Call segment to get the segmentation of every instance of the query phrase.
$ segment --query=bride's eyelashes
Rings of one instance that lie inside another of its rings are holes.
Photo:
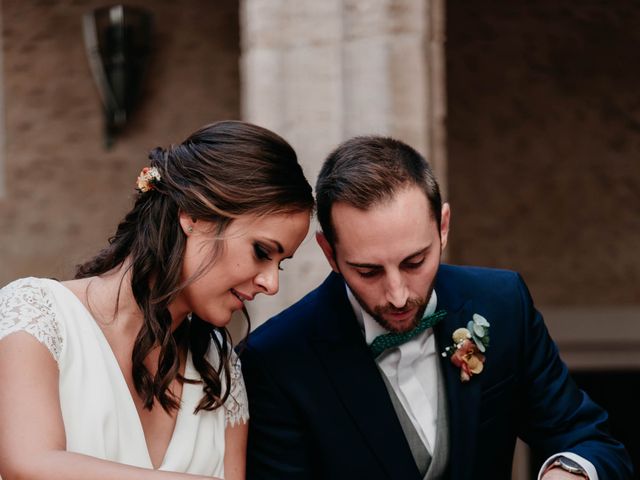
[[[265,247],[256,241],[253,246],[255,255],[258,260],[265,261],[273,261],[273,259],[270,255],[270,251]],[[278,262],[278,269],[282,271],[281,262]]]

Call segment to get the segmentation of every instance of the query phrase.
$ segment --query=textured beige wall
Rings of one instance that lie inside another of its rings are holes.
[[[640,5],[629,0],[579,2],[543,0],[535,2],[449,2],[447,23],[448,159],[450,198],[453,210],[450,258],[455,263],[487,265],[521,270],[539,304],[596,306],[640,304],[640,138],[640,28]]]
[[[152,147],[181,141],[187,134],[206,123],[226,118],[239,118],[239,41],[237,0],[131,1],[126,3],[150,9],[154,14],[156,28],[155,49],[147,78],[143,101],[124,133],[109,152],[103,148],[101,108],[85,55],[81,25],[81,15],[105,2],[74,0],[43,1],[29,0],[2,0],[4,57],[4,91],[6,130],[5,166],[6,194],[0,201],[0,285],[23,275],[67,277],[72,273],[74,265],[91,255],[102,246],[132,202],[136,177]]]

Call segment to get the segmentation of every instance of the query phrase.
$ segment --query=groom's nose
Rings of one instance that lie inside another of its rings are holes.
[[[399,309],[403,308],[405,306],[409,296],[409,292],[405,281],[400,271],[396,272],[391,272],[387,274],[386,285],[386,301],[390,304]]]

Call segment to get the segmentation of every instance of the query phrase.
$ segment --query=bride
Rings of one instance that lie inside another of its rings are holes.
[[[278,270],[282,261],[291,257],[306,235],[313,206],[312,194],[292,147],[272,132],[244,122],[226,121],[204,127],[178,145],[150,152],[150,165],[142,170],[137,182],[138,198],[105,248],[96,257],[79,266],[74,280],[60,282],[40,277],[15,280],[0,291],[0,476],[5,480],[16,478],[49,479],[143,479],[244,478],[248,407],[241,371],[226,329],[233,312],[239,310],[258,293],[273,295],[278,291]]]

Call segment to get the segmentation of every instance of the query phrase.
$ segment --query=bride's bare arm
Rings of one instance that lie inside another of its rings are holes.
[[[246,472],[246,454],[248,430],[248,423],[242,421],[235,425],[226,427],[225,432],[225,449],[224,462],[225,480],[245,480]]]
[[[0,477],[4,480],[10,480],[20,478],[58,480],[111,480],[115,478],[122,480],[191,480],[204,479],[208,477],[138,468],[65,451],[66,441],[59,400],[58,378],[58,367],[50,352],[30,334],[19,331],[0,340],[0,426]]]

